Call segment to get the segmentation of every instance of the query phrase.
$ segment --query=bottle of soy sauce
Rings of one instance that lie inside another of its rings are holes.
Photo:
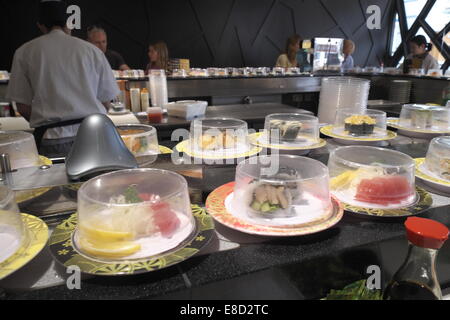
[[[405,224],[410,245],[407,259],[385,291],[384,300],[442,300],[442,292],[437,278],[436,267],[436,261],[439,251],[448,239],[449,235],[449,229],[444,225],[433,220],[418,218],[409,218]]]

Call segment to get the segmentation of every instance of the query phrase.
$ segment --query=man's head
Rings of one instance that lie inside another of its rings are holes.
[[[67,5],[64,1],[50,0],[45,1],[41,1],[39,4],[38,27],[43,33],[47,33],[56,28],[60,28],[67,31],[67,20],[68,16],[67,11]]]
[[[108,44],[107,39],[107,35],[104,29],[103,28],[94,26],[95,27],[92,27],[88,28],[87,40],[91,43],[98,47],[101,51],[105,53],[107,50],[107,46]]]

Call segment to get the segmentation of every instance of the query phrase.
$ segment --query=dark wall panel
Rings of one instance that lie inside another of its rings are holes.
[[[392,0],[174,0],[156,1],[134,0],[123,1],[91,0],[67,0],[68,3],[80,5],[82,12],[83,31],[76,31],[73,35],[85,38],[85,29],[92,24],[100,24],[108,30],[110,47],[122,53],[128,64],[134,68],[144,68],[148,61],[147,53],[148,43],[154,40],[165,40],[168,44],[172,57],[189,58],[193,67],[226,66],[273,66],[278,56],[284,49],[287,37],[295,33],[300,34],[303,38],[324,37],[337,37],[353,39],[357,44],[356,63],[361,66],[378,64],[385,54],[388,40],[392,4]],[[13,53],[22,44],[39,35],[36,26],[36,11],[38,0],[0,0],[0,69],[10,69]],[[366,26],[366,8],[374,4],[380,5],[383,13],[382,30],[369,31]]]

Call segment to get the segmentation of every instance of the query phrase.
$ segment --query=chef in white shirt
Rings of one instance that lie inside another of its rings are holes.
[[[31,127],[35,129],[35,135],[41,154],[50,157],[64,157],[69,153],[80,124],[85,117],[94,114],[106,114],[111,100],[117,97],[120,92],[110,66],[103,52],[93,45],[83,40],[71,36],[66,26],[67,16],[67,5],[60,1],[47,1],[39,3],[39,17],[38,26],[44,35],[23,45],[15,53],[7,95],[8,100],[16,102],[19,113],[30,122]]]

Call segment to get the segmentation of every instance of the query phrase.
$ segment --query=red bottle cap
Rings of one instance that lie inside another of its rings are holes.
[[[440,223],[433,220],[414,217],[415,218],[408,218],[405,224],[407,231],[408,238],[411,243],[419,247],[437,250],[441,249],[444,244],[449,238],[449,229],[444,225]]]

